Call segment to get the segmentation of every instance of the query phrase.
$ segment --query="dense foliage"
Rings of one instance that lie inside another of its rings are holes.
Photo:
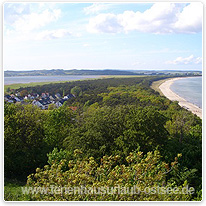
[[[43,117],[40,110],[29,105],[25,106],[10,104],[5,104],[4,111],[4,162],[5,176],[12,178],[25,178],[28,173],[33,172],[34,168],[45,163],[46,159],[46,153],[50,150],[48,150],[44,140],[45,137],[43,127],[44,118]]]
[[[35,92],[40,93],[44,92],[66,94],[72,90],[76,97],[68,100],[62,107],[49,110],[41,110],[35,106],[6,103],[4,112],[5,140],[4,144],[5,154],[5,177],[10,178],[25,179],[30,174],[27,182],[28,186],[41,186],[48,187],[52,185],[61,186],[79,186],[83,184],[89,187],[98,186],[114,186],[118,184],[131,187],[135,185],[142,187],[145,185],[153,187],[161,186],[168,187],[173,186],[181,188],[187,184],[195,189],[195,193],[191,195],[147,195],[143,194],[131,196],[127,195],[117,196],[107,195],[99,196],[91,195],[87,196],[49,195],[30,195],[30,200],[195,200],[201,200],[202,178],[202,120],[190,112],[180,107],[177,102],[172,102],[150,88],[151,82],[165,77],[133,77],[131,78],[117,78],[53,84],[19,89],[23,92]],[[74,112],[70,107],[75,105],[78,109]],[[144,179],[143,185],[137,177]],[[78,156],[77,151],[82,151]],[[177,160],[176,155],[181,158]],[[45,166],[48,161],[49,165]]]
[[[189,200],[191,194],[160,194],[156,192],[160,188],[165,190],[175,185],[168,181],[166,184],[166,175],[169,171],[178,169],[178,158],[176,157],[174,162],[171,163],[171,166],[160,160],[161,157],[158,151],[149,152],[145,155],[139,151],[131,153],[126,158],[126,165],[122,164],[119,164],[120,157],[119,155],[113,156],[103,156],[99,165],[93,157],[81,159],[81,151],[75,149],[74,153],[75,159],[68,162],[64,159],[53,161],[51,165],[45,165],[43,169],[37,168],[36,173],[29,176],[28,179],[28,186],[32,186],[38,188],[48,188],[48,190],[43,193],[38,192],[30,196],[32,200],[52,200],[65,201],[72,200],[83,201],[87,200],[98,201],[141,201],[145,200],[150,201],[166,201]],[[186,180],[184,184],[177,187],[180,192],[187,184]],[[50,189],[47,185],[53,186]],[[179,153],[178,156],[182,156]],[[73,190],[72,188],[77,188]]]

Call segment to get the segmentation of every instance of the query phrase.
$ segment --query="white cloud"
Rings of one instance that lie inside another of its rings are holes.
[[[100,33],[98,32],[107,33],[115,33],[122,32],[123,28],[115,14],[101,14],[91,19],[90,18],[89,25],[87,25],[87,30],[92,33]]]
[[[202,27],[203,8],[203,7],[202,3],[191,3],[191,4],[184,8],[182,12],[178,14],[178,20],[175,24],[174,27],[178,29],[181,32],[187,31],[189,33],[194,33],[200,31],[201,31]]]
[[[197,57],[194,61],[195,64],[201,64],[202,62],[202,58],[201,57]]]
[[[133,63],[132,62],[132,66],[134,66],[145,65],[147,63],[137,61]]]
[[[30,8],[29,4],[25,3],[17,3],[13,4],[7,4],[4,6],[8,8],[6,9],[8,9],[10,14],[26,14],[30,13]]]
[[[4,21],[5,23],[10,25],[16,21],[20,16],[21,15],[29,14],[31,12],[31,8],[30,8],[29,4],[23,3],[17,3],[13,4],[5,3],[4,6]]]
[[[34,39],[39,40],[48,40],[62,38],[67,36],[71,36],[72,34],[72,33],[65,29],[60,29],[56,30],[52,30],[48,31],[48,30],[43,31],[36,34],[36,38]]]
[[[151,8],[141,13],[142,12],[125,11],[124,13],[115,15],[110,13],[100,14],[95,17],[90,19],[89,23],[87,26],[87,30],[92,33],[114,33],[134,31],[147,32],[159,34],[162,33],[195,33],[200,32],[202,28],[202,24],[203,8],[201,3],[190,3],[189,5],[177,3],[170,3],[160,2],[154,4]]]
[[[48,4],[44,5],[40,3],[39,4],[35,3],[5,3],[4,6],[4,22],[5,30],[9,29],[14,31],[23,33],[32,31],[36,29],[38,29],[48,24],[57,20],[58,20],[61,15],[61,11],[60,9],[56,9],[54,8],[55,4]]]
[[[177,57],[175,60],[171,61],[167,61],[166,64],[171,64],[175,65],[179,64],[181,65],[196,64],[201,64],[202,62],[202,58],[200,57],[194,57],[194,55],[190,55],[190,56],[184,58],[182,57]]]
[[[82,45],[84,46],[82,47],[89,47],[91,45],[87,43],[86,43]]]
[[[46,10],[45,10],[41,13],[34,13],[23,15],[16,20],[12,25],[15,30],[18,31],[26,32],[34,30],[44,26],[47,24],[57,20],[60,17],[61,11],[62,10],[56,9],[52,11]]]
[[[86,13],[87,15],[90,14],[96,14],[100,12],[108,9],[109,8],[109,4],[99,3],[93,3],[92,5],[84,8],[85,15]]]
[[[80,37],[83,35],[79,32],[72,32],[66,28],[61,28],[59,23],[56,29],[52,29],[53,25],[51,25],[59,20],[62,15],[62,11],[58,7],[57,3],[49,3],[43,2],[45,3],[5,3],[4,8],[4,33],[5,41],[14,42],[26,41],[33,40],[47,40],[63,38],[70,36],[76,37]],[[55,28],[56,26],[58,24],[55,24]]]

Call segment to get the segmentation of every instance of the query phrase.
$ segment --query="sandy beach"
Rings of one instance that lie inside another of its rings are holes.
[[[163,83],[159,86],[159,88],[164,95],[169,99],[172,101],[178,101],[180,106],[190,111],[195,114],[202,119],[202,109],[195,105],[191,103],[186,101],[186,100],[175,93],[170,89],[170,87],[173,83],[175,81],[179,79],[183,79],[181,78],[175,78],[168,80]]]

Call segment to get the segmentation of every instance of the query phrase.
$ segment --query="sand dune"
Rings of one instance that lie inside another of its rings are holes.
[[[183,98],[179,96],[170,89],[170,87],[173,83],[175,81],[179,79],[183,79],[181,78],[173,78],[175,79],[171,79],[166,81],[159,86],[160,89],[165,96],[172,101],[178,101],[180,106],[190,111],[195,114],[202,119],[202,109],[195,105],[189,102],[188,102]]]

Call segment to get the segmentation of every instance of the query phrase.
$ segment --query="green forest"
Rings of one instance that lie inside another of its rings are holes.
[[[198,201],[202,200],[202,120],[195,115],[166,98],[150,87],[153,82],[167,77],[164,76],[142,76],[144,77],[112,78],[61,83],[54,83],[32,87],[19,88],[18,91],[56,94],[57,92],[63,95],[72,92],[76,97],[64,102],[63,106],[56,108],[51,107],[47,110],[41,110],[37,106],[4,102],[4,174],[5,178],[4,199],[12,201],[121,201]],[[135,186],[139,188],[149,187],[154,188],[162,187],[167,188],[176,188],[180,190],[185,187],[191,187],[195,190],[192,194],[160,194],[155,192],[134,194],[117,194],[107,193],[99,195],[90,193],[84,194],[52,193],[47,192],[46,194],[36,193],[23,194],[20,186],[33,187],[42,187],[46,188],[53,187],[78,187],[82,186],[86,188],[99,187],[105,188],[118,186],[131,188]],[[75,111],[70,107],[78,107]]]

